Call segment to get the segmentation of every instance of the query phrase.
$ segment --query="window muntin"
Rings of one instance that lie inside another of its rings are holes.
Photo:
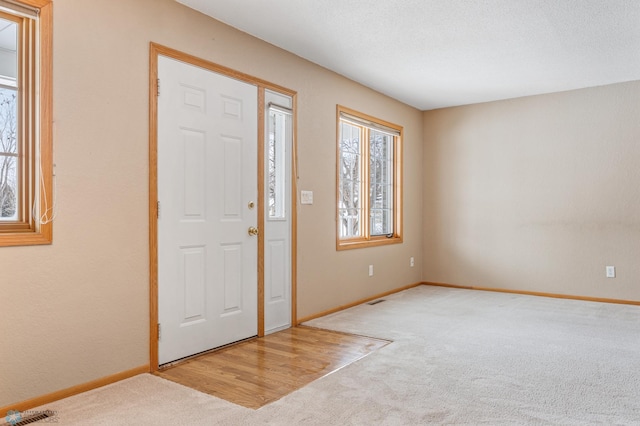
[[[51,242],[52,226],[47,217],[51,213],[46,201],[51,202],[52,185],[51,116],[51,2],[47,0],[16,0],[10,3],[0,0],[0,205],[0,246],[46,244]]]
[[[337,248],[342,249],[401,242],[401,153],[402,127],[338,106],[337,191]]]

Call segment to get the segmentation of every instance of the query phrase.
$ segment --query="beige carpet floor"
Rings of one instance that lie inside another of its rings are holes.
[[[374,305],[362,305],[312,321],[308,325],[393,340],[392,344],[257,411],[241,407],[151,375],[142,375],[38,408],[55,410],[57,424],[66,425],[427,425],[431,424],[464,425],[486,424],[491,425],[640,425],[640,307],[465,290],[422,286],[384,298],[385,302]]]

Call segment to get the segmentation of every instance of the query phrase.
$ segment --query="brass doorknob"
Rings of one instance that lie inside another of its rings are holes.
[[[259,232],[258,228],[254,227],[249,227],[248,230],[248,234],[251,236],[255,236],[259,234]]]

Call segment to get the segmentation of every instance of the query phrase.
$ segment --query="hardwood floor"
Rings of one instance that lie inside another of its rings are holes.
[[[161,377],[249,408],[257,409],[282,397],[387,345],[390,341],[307,327],[300,326],[234,345],[183,362],[155,373]]]

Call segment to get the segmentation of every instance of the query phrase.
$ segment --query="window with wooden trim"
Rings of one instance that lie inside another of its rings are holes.
[[[338,105],[337,110],[338,132],[337,145],[337,250],[396,243],[402,243],[402,127],[358,112]]]
[[[52,25],[50,0],[0,0],[0,246],[46,244],[51,242],[52,234],[51,214],[52,192],[51,88],[51,39]]]

